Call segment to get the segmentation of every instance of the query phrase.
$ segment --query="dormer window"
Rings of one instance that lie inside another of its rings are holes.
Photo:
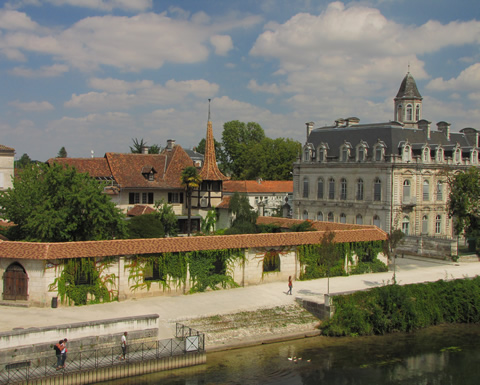
[[[472,164],[477,164],[478,162],[478,152],[476,150],[472,150],[471,155],[471,156],[470,160]]]
[[[443,163],[444,159],[444,150],[442,148],[438,148],[436,154],[436,158],[437,162],[442,163]]]
[[[427,146],[423,148],[422,153],[422,159],[424,163],[429,163],[430,161],[430,148]]]
[[[411,148],[408,144],[404,146],[402,154],[402,161],[406,162],[410,162],[411,160]]]
[[[151,166],[144,166],[142,169],[142,174],[146,180],[147,179],[149,181],[154,181],[154,174],[156,173],[155,169]]]
[[[385,151],[386,146],[384,142],[379,140],[375,146],[374,148],[375,160],[377,162],[384,161]]]
[[[346,142],[344,142],[344,143],[340,148],[340,160],[343,162],[347,162],[350,156],[350,151],[352,147],[350,143]]]
[[[356,156],[356,160],[359,162],[363,162],[366,160],[367,154],[367,150],[368,146],[366,142],[362,141],[357,145],[356,149],[357,151]]]
[[[460,149],[457,144],[457,148],[455,150],[455,162],[457,163],[461,163],[462,159],[462,153],[461,149]]]

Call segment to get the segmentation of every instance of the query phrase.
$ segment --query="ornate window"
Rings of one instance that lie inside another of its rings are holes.
[[[437,234],[441,234],[441,216],[439,215],[436,216],[435,229],[435,233]]]
[[[373,225],[379,227],[380,229],[380,219],[378,215],[374,215],[373,218]]]
[[[341,186],[340,199],[342,200],[346,200],[347,198],[347,182],[345,178],[342,178],[341,181]]]
[[[438,181],[436,187],[436,200],[438,201],[442,201],[443,199],[443,183],[442,181]]]
[[[409,199],[411,195],[411,187],[410,180],[406,179],[403,183],[403,198],[405,199]]]
[[[406,235],[408,236],[409,234],[410,221],[408,216],[404,216],[402,223],[402,232]]]
[[[325,162],[326,160],[327,152],[327,148],[325,144],[321,144],[318,148],[318,162]]]
[[[374,201],[381,201],[382,197],[381,184],[381,180],[378,178],[376,178],[374,182]]]
[[[411,104],[408,104],[406,107],[406,121],[412,121],[413,119],[413,108]]]
[[[415,110],[415,120],[418,122],[420,119],[420,104],[417,104]]]
[[[376,163],[377,162],[383,161],[385,156],[385,150],[386,146],[384,142],[380,140],[379,139],[374,148],[374,154]]]
[[[345,141],[343,145],[340,148],[340,160],[343,162],[347,162],[349,159],[350,155],[350,151],[352,147],[351,144]]]
[[[423,201],[429,201],[429,182],[428,180],[424,180],[423,183]]]
[[[319,178],[317,182],[317,199],[323,199],[324,197],[324,182],[323,178]]]
[[[407,162],[411,161],[411,149],[410,145],[405,145],[403,149],[402,156],[402,161]]]
[[[334,222],[334,216],[333,212],[329,212],[327,218],[328,222]]]
[[[307,177],[305,177],[303,181],[303,198],[308,198],[309,194],[309,181]]]
[[[330,178],[329,181],[329,194],[328,198],[331,199],[335,199],[335,182],[334,178]]]
[[[422,154],[422,158],[424,163],[429,163],[430,161],[430,148],[428,147],[424,147],[423,150]]]
[[[442,163],[443,163],[444,159],[444,150],[442,148],[438,148],[436,152],[436,158],[437,162]]]
[[[346,214],[342,213],[340,215],[340,223],[346,223]]]
[[[403,121],[402,115],[403,113],[402,108],[403,110],[403,106],[400,104],[399,106],[398,104],[397,113],[397,119],[395,120],[399,121]]]
[[[357,214],[356,217],[356,224],[361,225],[363,224],[363,218],[361,214]]]
[[[310,160],[310,150],[307,146],[304,150],[304,160],[305,162],[309,162]]]
[[[358,179],[357,181],[357,185],[356,198],[357,200],[362,201],[364,198],[364,184],[363,179]]]
[[[359,162],[363,162],[366,160],[367,154],[367,150],[368,146],[366,142],[362,141],[357,145],[356,150],[356,160]]]
[[[455,162],[457,163],[461,163],[462,157],[462,153],[460,148],[457,148],[455,151]]]
[[[428,216],[424,215],[422,219],[422,234],[424,235],[428,234]]]
[[[317,213],[317,220],[319,221],[323,221],[324,219],[323,213],[320,211]]]

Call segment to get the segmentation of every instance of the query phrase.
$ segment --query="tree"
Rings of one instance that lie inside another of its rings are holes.
[[[164,229],[165,236],[170,236],[175,237],[178,233],[178,221],[177,217],[174,212],[172,205],[170,205],[163,200],[155,201],[154,207],[156,211],[155,214],[162,224]]]
[[[325,263],[327,271],[327,294],[329,294],[329,280],[331,273],[332,268],[338,263],[341,256],[340,255],[336,247],[336,243],[334,241],[335,233],[331,231],[326,231],[321,240],[321,246],[319,252],[321,256],[321,260]]]
[[[159,154],[161,149],[159,145],[155,144],[149,147],[147,145],[147,142],[143,140],[143,138],[142,137],[139,141],[137,138],[132,138],[133,144],[133,146],[130,146],[131,153],[135,153],[139,154],[143,153],[143,148],[148,147],[148,154]]]
[[[66,147],[61,147],[61,148],[58,153],[57,156],[57,158],[67,158],[67,152],[65,148]]]
[[[25,168],[30,165],[34,163],[28,155],[25,152],[17,162],[16,160],[16,168],[21,169]]]
[[[0,194],[0,204],[4,218],[16,224],[9,233],[10,239],[44,242],[60,242],[98,240],[120,238],[124,238],[126,234],[126,225],[123,214],[103,191],[103,185],[86,174],[79,173],[73,168],[57,165],[37,164],[21,171],[18,178],[13,179],[13,188]]]
[[[191,198],[193,190],[198,189],[202,181],[202,180],[196,167],[190,166],[184,169],[181,174],[181,185],[185,188],[187,197],[187,206],[188,204],[187,213],[187,233],[189,237],[191,233]]]
[[[453,217],[453,226],[457,234],[463,234],[472,243],[472,247],[479,243],[480,233],[480,173],[479,169],[475,167],[471,167],[466,172],[448,176],[447,182],[450,190],[448,204],[447,203],[449,217]]]
[[[162,223],[159,219],[155,214],[144,214],[132,218],[128,220],[128,230],[129,238],[133,239],[146,238],[163,238],[165,234],[164,233],[164,227]]]
[[[230,228],[226,230],[225,234],[249,234],[257,232],[256,221],[258,215],[256,211],[250,206],[248,198],[246,194],[242,194],[235,192],[231,197],[229,206],[230,210],[233,215],[234,219],[232,220],[232,224]]]
[[[207,212],[205,218],[202,218],[201,228],[203,233],[208,234],[212,233],[215,231],[215,227],[217,220],[215,209],[212,209]]]

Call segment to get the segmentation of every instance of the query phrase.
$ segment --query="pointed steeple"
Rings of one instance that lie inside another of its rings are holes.
[[[212,124],[210,116],[210,103],[211,99],[209,99],[208,116],[207,131],[205,147],[204,162],[201,170],[200,175],[203,181],[209,181],[228,180],[229,178],[222,174],[218,167],[216,160],[214,140],[213,133]]]
[[[422,110],[422,101],[423,99],[419,92],[415,80],[408,71],[401,84],[398,92],[394,100],[394,120],[400,122],[404,123],[406,127],[416,127],[419,120],[421,120]]]

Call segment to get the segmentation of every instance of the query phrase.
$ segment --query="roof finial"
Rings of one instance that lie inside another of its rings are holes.
[[[211,99],[208,99],[209,103],[208,110],[208,121],[212,120],[210,118],[210,105]]]
[[[407,73],[410,73],[410,64],[408,61],[408,69]]]

